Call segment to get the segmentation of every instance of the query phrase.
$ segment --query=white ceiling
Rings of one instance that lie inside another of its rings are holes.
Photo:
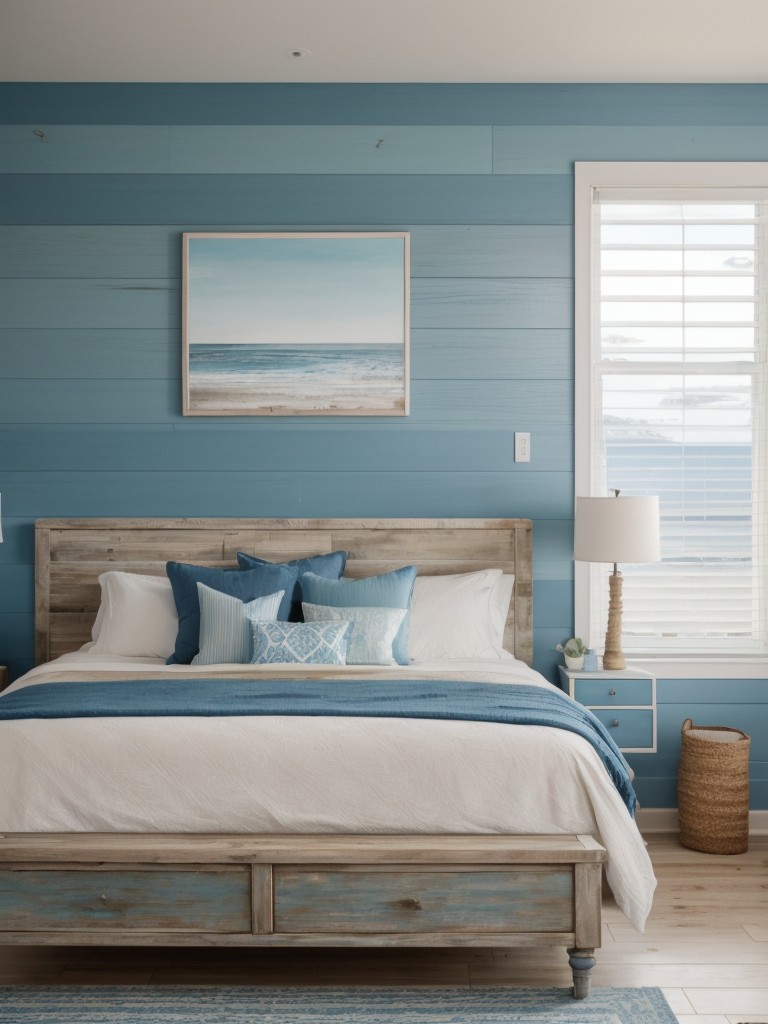
[[[0,0],[0,81],[249,82],[713,82],[752,83],[768,81],[768,0],[578,0],[209,0]],[[292,49],[309,50],[311,55],[296,59],[285,54]]]

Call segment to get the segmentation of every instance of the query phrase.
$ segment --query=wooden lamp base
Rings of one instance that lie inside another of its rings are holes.
[[[622,670],[626,668],[626,663],[621,645],[622,615],[622,597],[623,577],[615,568],[614,573],[609,576],[609,590],[610,596],[607,628],[603,661],[603,668],[607,670]]]

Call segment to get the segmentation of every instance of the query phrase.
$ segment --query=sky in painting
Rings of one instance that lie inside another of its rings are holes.
[[[309,237],[257,238],[246,236],[189,238],[188,273],[188,340],[190,344],[382,344],[403,342],[403,273],[404,243],[402,238]]]

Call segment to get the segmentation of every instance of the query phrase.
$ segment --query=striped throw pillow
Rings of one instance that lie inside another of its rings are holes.
[[[266,620],[275,620],[285,591],[280,591],[245,603],[238,598],[218,591],[198,582],[197,586],[200,609],[200,628],[199,653],[192,659],[192,664],[203,665],[226,663],[249,663],[251,656],[251,617]]]

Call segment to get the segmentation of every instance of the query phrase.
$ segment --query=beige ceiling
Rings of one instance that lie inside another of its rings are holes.
[[[0,0],[0,81],[313,82],[768,82],[768,0],[579,0],[174,0]],[[296,59],[285,52],[298,49],[310,51],[310,55]]]

